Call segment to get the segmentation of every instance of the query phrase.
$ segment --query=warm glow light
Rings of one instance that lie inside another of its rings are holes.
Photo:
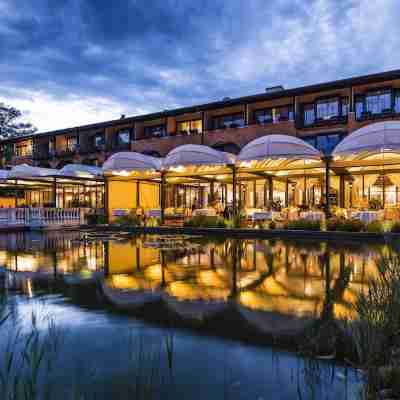
[[[127,171],[123,170],[119,171],[112,171],[112,175],[118,176],[122,176],[127,177],[131,174]]]
[[[170,171],[176,172],[180,173],[178,172],[183,172],[185,170],[184,166],[180,165],[181,166],[170,167]]]

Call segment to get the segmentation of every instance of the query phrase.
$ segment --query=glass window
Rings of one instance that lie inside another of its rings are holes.
[[[128,145],[130,141],[130,132],[127,130],[123,130],[118,132],[117,141],[118,141],[118,145]]]
[[[341,103],[341,115],[343,116],[347,116],[349,111],[349,103],[348,98],[342,98]]]
[[[281,107],[277,107],[273,110],[275,115],[274,120],[275,122],[284,121],[292,121],[294,120],[294,116],[293,107],[291,106],[285,106]]]
[[[330,135],[325,135],[317,136],[316,141],[316,148],[325,154],[330,154],[336,146],[340,141],[342,137],[338,134],[332,134]]]
[[[379,114],[385,111],[391,110],[391,93],[389,89],[384,91],[377,91],[366,94],[366,108],[367,112],[371,112],[371,114]]]
[[[233,127],[243,127],[245,124],[243,113],[235,113],[235,114],[213,117],[212,121],[212,125],[213,129],[217,129]]]
[[[97,147],[101,147],[104,143],[104,135],[101,133],[99,133],[94,136],[94,146]]]
[[[329,99],[327,100],[323,100],[317,101],[316,107],[317,113],[317,118],[320,119],[328,119],[339,116],[339,100],[337,99]]]
[[[203,120],[200,119],[196,120],[184,121],[180,121],[179,120],[177,129],[178,133],[183,133],[190,134],[201,133],[202,131],[202,121]]]
[[[362,116],[363,111],[364,113],[364,102],[362,97],[357,97],[355,100],[355,107],[356,119],[360,119]]]
[[[304,107],[304,124],[305,126],[313,124],[315,121],[315,115],[314,104],[305,104]]]
[[[55,151],[55,138],[53,137],[52,136],[49,140],[49,151],[50,153],[54,153]]]
[[[144,132],[146,137],[152,137],[156,136],[157,137],[161,137],[166,136],[165,124],[164,126],[163,124],[161,125],[146,126],[144,129]]]
[[[32,155],[32,142],[30,141],[23,141],[25,142],[16,143],[15,150],[15,155],[21,157],[28,156]]]
[[[272,109],[267,109],[263,110],[256,110],[254,114],[256,122],[261,124],[268,123],[272,122],[273,118],[272,117]]]
[[[304,141],[308,143],[314,147],[316,147],[316,138],[314,137],[307,137],[302,139],[304,140]]]
[[[398,89],[395,93],[394,104],[394,110],[396,113],[400,113],[400,92]]]
[[[66,138],[66,151],[72,152],[76,150],[77,146],[77,137],[75,136],[71,136]]]

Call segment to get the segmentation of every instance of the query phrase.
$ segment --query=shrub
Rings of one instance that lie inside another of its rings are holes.
[[[394,233],[400,233],[400,222],[396,222],[392,225],[391,230],[391,232]]]
[[[90,225],[107,224],[107,219],[105,215],[97,214],[89,214],[86,216],[87,222],[87,224]]]
[[[360,232],[365,230],[365,224],[361,221],[357,219],[346,219],[341,217],[339,218],[332,218],[327,221],[327,230],[330,231],[334,231],[355,232]]]
[[[384,231],[382,223],[379,221],[373,221],[366,225],[366,231],[370,233],[383,233]]]
[[[226,220],[222,218],[217,216],[209,216],[197,215],[199,216],[195,216],[190,219],[185,221],[184,224],[185,227],[195,227],[216,228],[226,228],[227,226]]]
[[[318,221],[303,219],[297,219],[299,220],[291,221],[288,224],[288,229],[291,230],[306,230],[317,231],[321,230],[321,223],[322,222]]]
[[[140,217],[133,213],[130,213],[130,214],[123,216],[121,216],[115,219],[114,223],[119,225],[135,227],[137,226],[141,226],[142,225],[142,221]]]

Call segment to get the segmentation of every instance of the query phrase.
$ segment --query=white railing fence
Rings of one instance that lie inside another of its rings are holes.
[[[40,226],[63,225],[80,225],[85,223],[86,209],[76,208],[38,208],[0,208],[0,226],[4,225],[13,226]]]

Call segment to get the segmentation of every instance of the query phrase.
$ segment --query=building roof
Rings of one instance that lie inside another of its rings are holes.
[[[26,138],[41,136],[50,136],[62,134],[72,134],[75,132],[90,130],[100,130],[110,126],[125,125],[132,124],[137,121],[144,121],[178,115],[237,105],[267,100],[271,100],[284,97],[289,97],[321,91],[334,90],[356,85],[369,84],[385,80],[389,80],[400,79],[400,70],[393,70],[384,72],[348,78],[329,82],[270,92],[266,92],[252,95],[235,98],[224,98],[223,100],[185,107],[168,110],[142,115],[123,118],[63,129],[27,135]],[[12,142],[22,138],[11,138],[3,141],[6,142]]]

